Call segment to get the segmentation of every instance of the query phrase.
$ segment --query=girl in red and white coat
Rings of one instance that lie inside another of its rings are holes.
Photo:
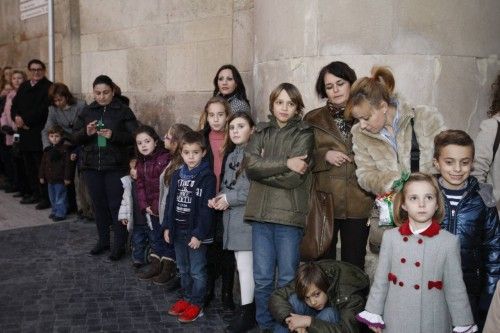
[[[419,173],[402,176],[403,185],[394,202],[394,215],[396,223],[399,227],[384,232],[379,261],[365,310],[356,316],[359,321],[368,325],[371,330],[377,333],[384,332],[410,333],[429,332],[438,333],[461,332],[477,332],[462,276],[459,239],[450,233],[441,229],[439,224],[445,211],[437,182],[431,175]]]

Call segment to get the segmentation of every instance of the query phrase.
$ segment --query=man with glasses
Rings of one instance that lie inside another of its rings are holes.
[[[30,80],[26,81],[20,86],[16,95],[13,100],[11,112],[12,118],[15,122],[20,136],[19,141],[19,147],[23,157],[28,185],[31,193],[25,195],[21,201],[22,204],[31,204],[38,203],[35,209],[44,209],[50,207],[47,190],[46,186],[42,186],[39,182],[38,172],[40,165],[42,154],[42,145],[41,132],[45,125],[47,119],[49,102],[48,91],[52,83],[45,76],[46,67],[44,63],[37,59],[31,59],[28,64],[28,69],[30,73]]]

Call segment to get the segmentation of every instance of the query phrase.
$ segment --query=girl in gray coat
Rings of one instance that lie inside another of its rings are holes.
[[[234,251],[238,271],[241,293],[241,312],[237,313],[231,322],[228,331],[233,332],[245,332],[255,326],[254,282],[253,272],[252,233],[251,224],[244,222],[244,216],[250,183],[244,170],[244,150],[254,130],[254,121],[247,112],[242,111],[231,114],[227,121],[228,125],[224,145],[224,151],[229,153],[225,162],[223,179],[220,193],[214,198],[209,201],[209,207],[223,211],[223,249]]]
[[[452,332],[477,332],[477,327],[474,322],[462,276],[460,260],[460,246],[458,238],[450,233],[441,229],[439,223],[444,215],[444,207],[437,182],[432,175],[415,173],[407,177],[402,177],[402,189],[396,196],[394,206],[394,215],[399,228],[391,229],[384,233],[378,266],[365,310],[356,316],[359,321],[365,323],[374,332],[394,332],[417,333],[422,332],[445,333]]]

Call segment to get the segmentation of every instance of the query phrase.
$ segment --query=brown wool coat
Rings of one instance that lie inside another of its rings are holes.
[[[335,122],[330,114],[328,107],[326,106],[311,111],[305,116],[304,120],[314,128],[315,146],[314,157],[315,165],[313,172],[313,182],[315,180],[316,190],[328,193],[332,193],[334,200],[334,217],[337,219],[345,219],[350,218],[357,219],[369,217],[373,204],[373,197],[359,186],[355,172],[356,168],[354,161],[354,154],[352,148],[352,136],[350,135],[347,141],[344,140]],[[349,156],[354,162],[344,164],[339,167],[332,165],[325,160],[325,155],[330,150],[334,150],[339,151]]]
[[[359,123],[353,126],[351,132],[353,136],[353,147],[355,162],[357,166],[356,173],[359,184],[365,190],[374,194],[386,193],[390,190],[394,181],[400,178],[402,171],[410,171],[410,158],[412,133],[410,120],[414,117],[414,128],[420,148],[420,172],[429,173],[437,172],[433,167],[434,137],[442,131],[446,129],[442,115],[434,107],[422,106],[412,107],[400,99],[400,118],[398,123],[399,131],[397,135],[398,149],[396,153],[391,145],[380,133],[374,134],[361,129]]]

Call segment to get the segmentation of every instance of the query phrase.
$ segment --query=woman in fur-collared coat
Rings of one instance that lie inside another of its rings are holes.
[[[393,182],[400,177],[402,171],[410,171],[412,132],[413,126],[420,151],[418,171],[428,173],[435,172],[432,165],[433,153],[433,140],[435,136],[445,129],[443,117],[435,108],[424,106],[413,107],[405,102],[398,95],[394,94],[395,82],[393,75],[389,69],[384,67],[374,67],[372,71],[372,77],[365,77],[356,81],[351,90],[346,113],[360,121],[352,127],[354,157],[357,167],[356,173],[359,184],[365,190],[374,194],[382,194],[390,191]]]

